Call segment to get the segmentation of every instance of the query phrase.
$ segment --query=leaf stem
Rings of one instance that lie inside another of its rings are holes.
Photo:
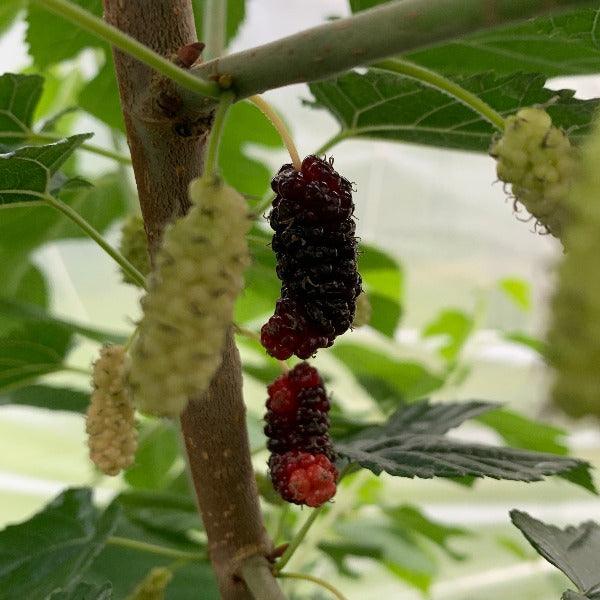
[[[235,96],[231,93],[224,93],[221,97],[220,101],[216,110],[206,151],[203,172],[203,178],[207,180],[213,178],[217,175],[218,155],[219,146],[225,122],[225,118],[228,110],[233,102]]]
[[[105,251],[110,256],[116,261],[119,265],[140,287],[145,288],[145,278],[119,251],[112,247],[100,233],[78,213],[65,203],[49,194],[43,196],[47,203],[61,212],[77,225],[81,229]]]
[[[290,131],[285,123],[272,106],[260,96],[255,95],[248,98],[271,122],[281,137],[287,149],[294,167],[298,172],[301,168],[301,160]]]
[[[501,131],[504,131],[505,121],[501,115],[479,97],[451,80],[435,72],[423,67],[402,59],[388,59],[371,64],[373,68],[394,72],[416,80],[428,86],[448,94],[480,115]]]
[[[206,560],[207,556],[203,553],[198,553],[183,551],[158,545],[118,536],[110,536],[107,540],[107,544],[131,549],[163,556],[192,561],[199,561]]]
[[[273,568],[273,572],[277,576],[288,563],[297,549],[304,539],[309,530],[315,521],[323,511],[327,504],[323,504],[317,508],[313,509],[311,513],[294,537],[285,551]]]
[[[219,56],[223,53],[226,47],[226,33],[228,0],[205,0],[205,4],[203,14],[203,41],[205,45],[203,52],[203,61],[210,60]]]
[[[49,11],[71,22],[76,26],[87,31],[93,35],[135,58],[184,87],[200,95],[216,98],[220,96],[220,88],[214,83],[208,82],[177,66],[169,60],[96,16],[67,0],[32,0]]]
[[[313,152],[314,155],[319,156],[324,154],[340,142],[350,137],[348,134],[348,130],[342,130],[337,134],[333,136],[321,145],[318,149]]]
[[[300,573],[288,572],[283,573],[278,573],[276,577],[282,578],[295,579],[300,580],[304,580],[312,582],[326,589],[332,593],[338,600],[347,600],[346,596],[345,596],[336,588],[331,584],[323,579],[312,575]]]

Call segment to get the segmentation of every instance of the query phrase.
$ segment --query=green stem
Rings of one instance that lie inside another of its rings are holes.
[[[79,227],[105,251],[110,256],[117,262],[124,272],[128,274],[140,287],[145,288],[145,278],[121,253],[111,246],[101,234],[79,214],[68,205],[49,194],[43,197],[47,203],[61,212],[71,220]]]
[[[107,540],[107,544],[131,549],[177,559],[196,561],[206,560],[206,555],[202,553],[198,553],[183,551],[179,550],[128,538],[116,536],[110,536]]]
[[[273,572],[277,576],[290,560],[297,549],[304,539],[310,528],[318,517],[323,511],[327,504],[320,505],[320,507],[313,509],[311,513],[293,539],[281,557],[277,562],[273,568]]]
[[[101,19],[67,0],[31,0],[47,10],[58,15],[71,22],[78,27],[107,42],[127,54],[135,58],[184,87],[200,95],[216,98],[220,96],[220,88],[214,83],[208,82],[175,65],[175,64]]]
[[[336,588],[328,582],[318,577],[311,575],[300,573],[287,572],[277,574],[277,577],[282,578],[294,579],[299,580],[304,580],[312,582],[326,589],[332,593],[338,600],[347,600],[346,596],[345,596]]]
[[[215,177],[217,173],[218,157],[218,150],[227,112],[234,100],[234,95],[231,93],[224,93],[221,97],[219,104],[216,110],[210,136],[206,150],[203,172],[203,178],[208,179]]]
[[[444,92],[456,99],[480,115],[501,131],[504,131],[505,122],[504,118],[496,111],[480,98],[449,79],[435,72],[405,60],[399,59],[388,59],[371,64],[371,67],[378,69],[390,71],[409,77],[436,89]]]
[[[203,59],[207,61],[222,55],[226,47],[227,6],[228,0],[205,0],[205,5],[203,13],[203,41],[205,45],[203,52]]]
[[[347,130],[343,130],[329,139],[321,145],[318,149],[313,152],[314,155],[319,156],[323,155],[340,142],[350,137]]]

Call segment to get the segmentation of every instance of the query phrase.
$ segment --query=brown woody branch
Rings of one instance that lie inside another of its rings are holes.
[[[270,572],[265,556],[271,552],[271,543],[263,527],[247,435],[241,378],[241,367],[233,336],[229,334],[223,362],[206,395],[191,402],[181,417],[181,425],[195,490],[208,538],[210,555],[222,596],[226,600],[249,600],[254,597],[238,574],[251,572],[253,581],[262,580],[271,600],[285,599]],[[177,89],[167,80],[133,58],[115,50],[114,55],[123,111],[141,206],[152,253],[156,250],[166,223],[189,209],[187,188],[190,181],[201,174],[203,152],[213,117],[214,101],[199,98],[190,106],[184,103]],[[176,56],[179,49],[197,41],[190,0],[146,0],[142,1],[104,0],[105,18],[110,23],[166,57]]]

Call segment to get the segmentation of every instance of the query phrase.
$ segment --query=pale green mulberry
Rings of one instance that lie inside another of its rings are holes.
[[[552,321],[548,336],[548,359],[555,369],[555,379],[552,395],[554,403],[570,415],[577,417],[591,414],[600,417],[600,271],[597,263],[600,249],[600,123],[597,122],[591,135],[582,152],[581,171],[568,198],[571,221],[565,232],[565,244],[569,251],[563,258],[558,271],[558,285],[552,303]]]
[[[221,362],[227,330],[232,323],[235,300],[243,288],[243,273],[250,260],[246,238],[251,222],[245,201],[239,193],[219,180],[208,181],[198,178],[190,186],[191,210],[165,230],[162,246],[155,255],[155,268],[149,278],[147,294],[142,298],[143,317],[139,325],[139,332],[131,351],[132,361],[129,377],[136,405],[144,412],[158,416],[177,416],[184,410],[190,396],[198,396],[204,393]]]
[[[550,117],[543,109],[534,107],[520,109],[517,114],[507,118],[503,135],[494,141],[489,152],[497,161],[497,175],[500,180],[511,185],[511,191],[515,201],[515,210],[519,202],[550,234],[562,239],[562,233],[570,217],[567,205],[567,197],[575,176],[578,163],[578,153],[576,148],[572,146],[566,133],[553,125]]]
[[[135,426],[134,408],[125,380],[127,366],[125,349],[121,346],[104,346],[100,352],[100,356],[93,365],[92,383],[94,388],[87,413],[86,427],[90,457],[93,462],[104,474],[114,476],[133,463],[137,445],[137,432]]]

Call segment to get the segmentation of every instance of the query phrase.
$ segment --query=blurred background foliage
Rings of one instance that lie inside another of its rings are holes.
[[[350,332],[315,360],[333,395],[333,435],[341,442],[392,415],[405,404],[427,397],[439,402],[482,400],[502,402],[502,408],[480,414],[450,437],[465,443],[496,443],[564,456],[572,452],[595,465],[600,464],[600,436],[593,421],[570,422],[545,402],[549,376],[542,359],[546,301],[559,248],[553,240],[537,236],[514,219],[501,189],[493,188],[493,161],[485,156],[493,131],[490,125],[448,96],[395,74],[361,69],[330,80],[268,94],[290,124],[305,155],[337,135],[336,167],[355,183],[361,245],[360,269],[374,314],[369,325]],[[176,428],[169,422],[140,417],[140,446],[134,466],[114,481],[95,473],[87,460],[82,414],[87,406],[89,366],[101,342],[126,340],[138,315],[138,290],[121,282],[117,267],[61,215],[44,206],[20,206],[0,211],[0,462],[0,526],[25,521],[19,530],[0,532],[0,549],[21,538],[25,554],[29,532],[64,519],[64,531],[51,533],[47,543],[67,557],[39,589],[85,567],[88,597],[102,597],[104,582],[111,581],[115,598],[124,598],[154,565],[173,565],[173,558],[105,543],[108,535],[165,546],[180,552],[206,552],[206,540],[187,482]],[[334,582],[350,598],[414,599],[426,594],[435,600],[493,600],[519,589],[519,600],[556,599],[569,586],[561,575],[548,568],[510,525],[507,510],[518,506],[556,523],[600,517],[600,504],[590,492],[594,486],[585,469],[570,474],[577,487],[558,477],[530,485],[489,480],[412,480],[360,472],[347,476],[291,565]],[[19,0],[5,0],[0,10],[0,48],[5,56],[0,84],[0,144],[5,152],[87,131],[94,132],[93,147],[69,154],[53,181],[60,197],[116,244],[121,222],[137,205],[111,57],[106,45],[62,20]],[[545,19],[413,54],[409,58],[458,80],[504,114],[553,98],[549,113],[578,140],[586,133],[598,101],[555,90],[562,82],[546,78],[599,72],[600,56],[594,40],[595,12],[584,9],[569,17]],[[224,177],[258,207],[268,197],[271,174],[287,160],[277,132],[254,106],[240,102],[230,111],[218,160]],[[244,365],[249,428],[268,530],[278,544],[289,539],[307,516],[300,508],[281,505],[267,480],[262,419],[265,385],[278,375],[278,367],[254,340],[238,337]],[[374,0],[303,2],[284,10],[275,1],[229,0],[228,35],[235,50],[379,3]],[[235,318],[246,329],[257,331],[280,293],[266,223],[259,219],[250,236],[253,261]],[[207,599],[218,597],[208,561],[178,562],[166,598],[190,599],[202,588]],[[293,598],[321,598],[312,587],[293,582],[285,583]],[[0,598],[46,597],[38,590],[23,588],[14,596],[0,585]],[[99,15],[101,0],[78,0],[79,5]],[[23,572],[39,570],[44,554],[26,561]],[[93,506],[90,492],[80,486],[93,486],[96,505],[112,507],[102,514]],[[74,488],[43,510],[48,500],[70,486]],[[203,2],[193,0],[200,30]],[[266,14],[281,26],[267,31]]]

